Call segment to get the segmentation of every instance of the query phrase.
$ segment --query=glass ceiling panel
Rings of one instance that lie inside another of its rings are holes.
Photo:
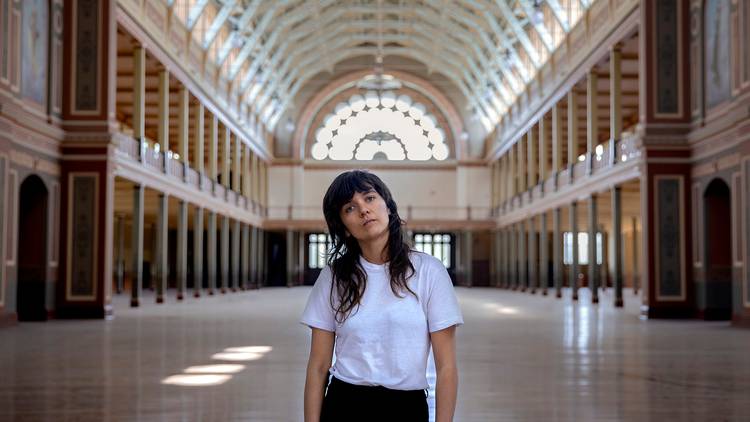
[[[364,0],[357,2],[294,0],[209,0],[207,7],[200,7],[205,0],[161,0],[171,4],[174,14],[185,23],[194,9],[196,24],[190,27],[201,32],[195,39],[203,39],[203,47],[209,50],[208,57],[220,66],[223,78],[232,82],[233,88],[271,130],[288,107],[294,106],[294,96],[311,77],[350,57],[366,55],[397,55],[414,58],[447,76],[464,94],[474,115],[489,131],[507,111],[537,72],[584,14],[593,0],[419,0]],[[457,49],[466,53],[458,60],[449,52]],[[332,39],[339,43],[337,48],[329,48]],[[383,44],[383,36],[388,37],[389,43]]]

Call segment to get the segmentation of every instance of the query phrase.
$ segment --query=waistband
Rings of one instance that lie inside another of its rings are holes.
[[[333,387],[354,392],[367,392],[372,393],[376,392],[384,394],[394,395],[411,396],[427,397],[428,391],[427,389],[413,390],[402,390],[392,389],[382,386],[359,385],[348,383],[339,379],[332,375],[330,383],[328,387],[329,388]]]

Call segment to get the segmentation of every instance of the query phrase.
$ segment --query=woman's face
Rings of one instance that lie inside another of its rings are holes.
[[[350,201],[343,205],[340,211],[340,217],[349,234],[355,238],[358,242],[367,242],[388,234],[389,216],[389,211],[385,201],[373,188],[369,191],[364,193],[356,192]]]

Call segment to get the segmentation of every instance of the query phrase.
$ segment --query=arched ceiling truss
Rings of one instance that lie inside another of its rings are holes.
[[[593,0],[220,0],[164,0],[172,7],[183,8],[186,28],[194,31],[203,17],[202,33],[194,35],[205,49],[213,51],[212,58],[222,70],[221,75],[269,128],[273,129],[282,114],[294,104],[295,96],[310,78],[346,59],[362,55],[403,56],[420,61],[432,72],[442,73],[459,89],[475,116],[490,130],[500,119],[580,16]]]

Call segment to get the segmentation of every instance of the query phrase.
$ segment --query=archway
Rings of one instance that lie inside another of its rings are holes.
[[[707,188],[704,194],[704,200],[705,218],[704,222],[705,232],[704,248],[705,252],[705,282],[702,292],[698,292],[699,299],[703,302],[700,307],[705,320],[727,320],[731,318],[732,308],[732,277],[731,212],[731,194],[728,185],[720,179],[714,179]]]
[[[39,321],[47,319],[47,310],[45,304],[45,293],[47,274],[47,234],[48,192],[42,180],[37,175],[31,175],[24,180],[20,187],[20,193],[18,235],[18,261],[17,312],[19,321]]]

